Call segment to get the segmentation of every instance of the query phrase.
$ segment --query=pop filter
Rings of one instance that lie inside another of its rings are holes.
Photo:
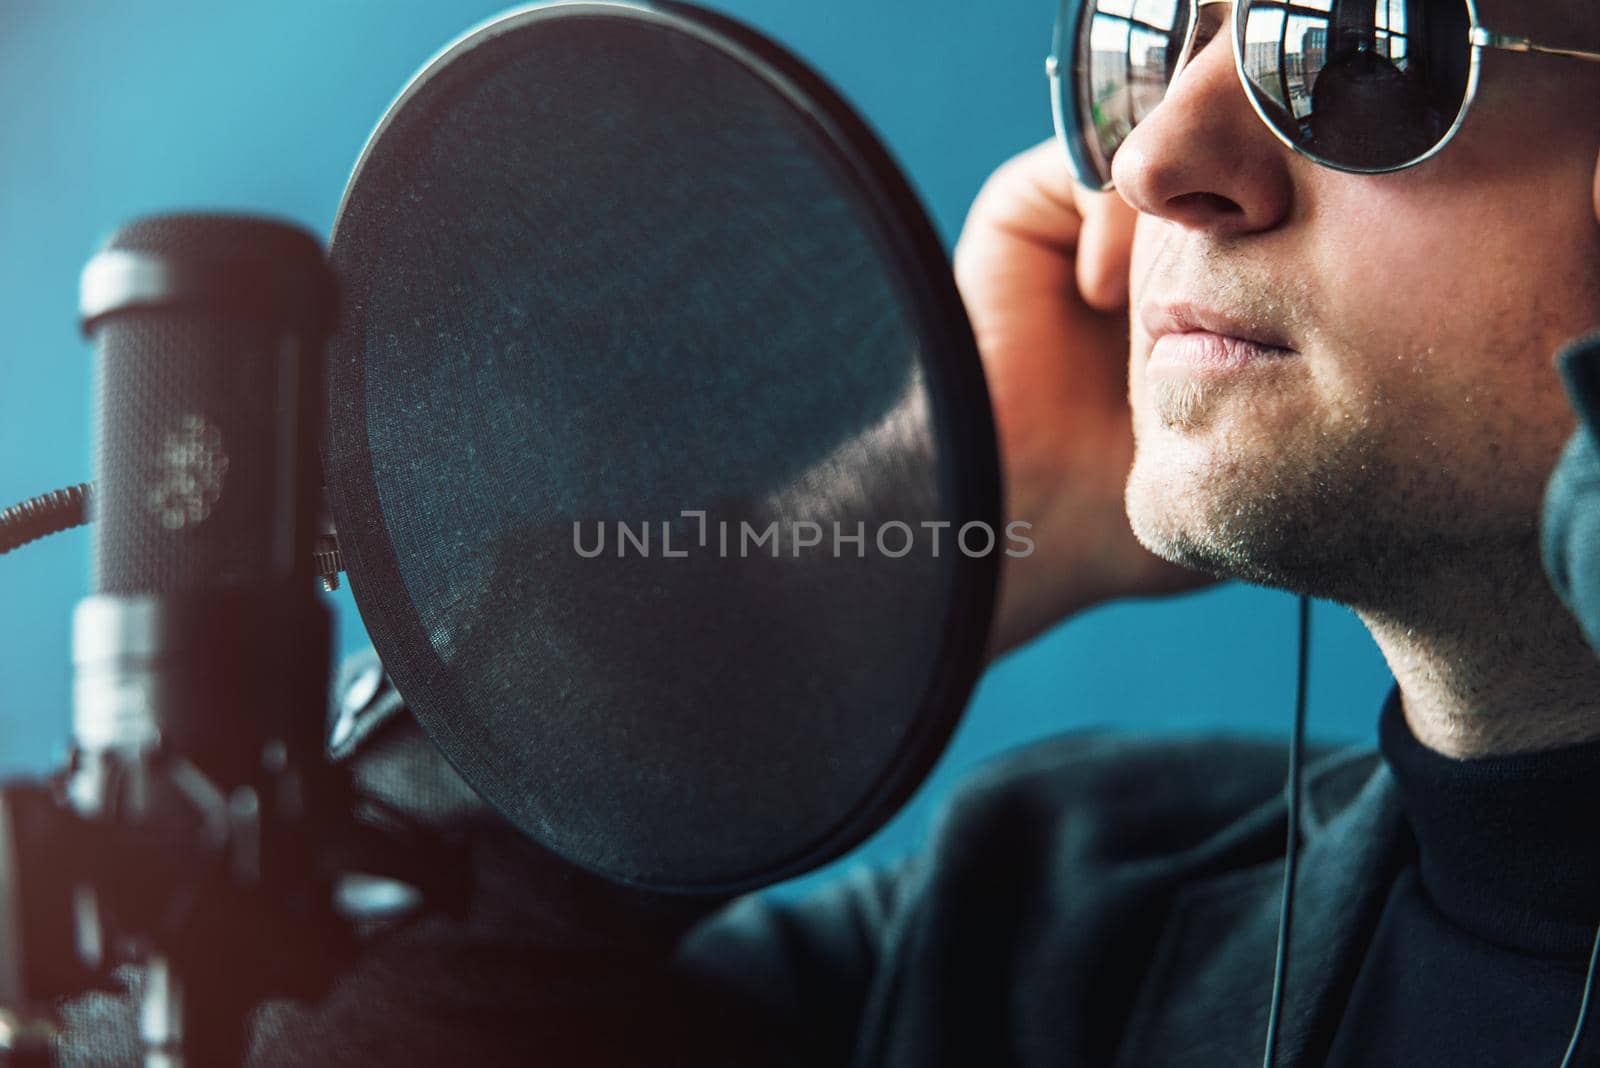
[[[996,445],[979,360],[942,248],[902,176],[853,112],[798,61],[748,29],[696,9],[666,4],[570,3],[520,10],[477,28],[430,62],[387,112],[359,160],[339,212],[330,251],[347,303],[331,355],[327,485],[350,583],[374,644],[418,719],[463,777],[528,835],[569,860],[612,879],[659,890],[725,893],[768,882],[830,859],[862,840],[902,803],[940,753],[980,670],[1003,540]]]

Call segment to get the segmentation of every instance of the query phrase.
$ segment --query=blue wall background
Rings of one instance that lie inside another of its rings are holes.
[[[327,234],[347,175],[373,125],[413,72],[448,40],[505,6],[497,0],[277,0],[273,3],[8,0],[0,4],[0,426],[0,506],[88,477],[89,355],[74,326],[78,272],[100,239],[123,219],[159,210],[206,208],[275,213]],[[991,752],[1046,733],[1099,724],[1139,731],[1226,729],[1282,733],[1287,729],[1294,684],[1295,603],[1284,594],[1229,586],[1177,599],[1107,606],[1075,618],[989,671],[945,760],[913,804],[857,856],[882,857],[909,848],[962,770]],[[1043,65],[1055,9],[1047,0],[727,0],[713,6],[769,32],[818,67],[876,126],[919,190],[947,243],[953,244],[971,197],[996,163],[1051,133]],[[87,586],[87,536],[78,530],[0,559],[0,776],[43,771],[63,754],[69,724],[69,613]],[[1336,605],[1316,606],[1310,711],[1313,733],[1332,740],[1369,740],[1389,675],[1362,627]],[[364,644],[364,631],[347,593],[335,596],[342,650]]]

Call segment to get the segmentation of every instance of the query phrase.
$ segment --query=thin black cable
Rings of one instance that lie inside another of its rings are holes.
[[[9,552],[38,539],[88,523],[93,486],[89,482],[44,494],[0,511],[0,555]]]
[[[1284,880],[1263,1064],[1265,1068],[1274,1068],[1281,1022],[1281,1014],[1289,962],[1293,914],[1293,903],[1298,862],[1301,798],[1302,792],[1301,769],[1305,732],[1311,601],[1306,595],[1299,598],[1299,643],[1295,707],[1285,788],[1287,813],[1286,852],[1284,867]]]
[[[1597,971],[1600,971],[1600,928],[1597,928],[1596,936],[1590,958],[1584,989],[1573,1032],[1560,1068],[1572,1068],[1577,1064],[1576,1055],[1580,1045],[1593,997]]]

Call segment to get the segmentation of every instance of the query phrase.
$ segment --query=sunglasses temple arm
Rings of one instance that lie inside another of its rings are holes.
[[[1473,27],[1470,36],[1471,44],[1475,47],[1525,53],[1533,53],[1562,56],[1592,62],[1600,62],[1600,52],[1595,52],[1542,45],[1524,36],[1496,33],[1481,27]]]

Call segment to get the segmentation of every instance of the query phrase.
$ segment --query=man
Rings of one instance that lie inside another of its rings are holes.
[[[1253,111],[1234,70],[1225,32],[1199,51],[1113,159],[1115,188],[1139,216],[1069,188],[1046,147],[1007,166],[979,199],[958,254],[958,269],[992,375],[1019,510],[1048,499],[1059,458],[1122,455],[1107,359],[1087,375],[1089,312],[1060,299],[1075,274],[1088,303],[1108,311],[1123,302],[1125,233],[1132,237],[1130,384],[1135,449],[1125,502],[1139,543],[1173,563],[1347,603],[1371,629],[1399,683],[1382,731],[1392,772],[1336,765],[1312,781],[1326,805],[1299,872],[1302,934],[1286,992],[1286,1059],[1347,1064],[1558,1064],[1577,1011],[1600,868],[1580,807],[1600,757],[1600,667],[1540,573],[1536,522],[1544,483],[1572,421],[1549,355],[1564,341],[1600,323],[1600,71],[1579,62],[1488,53],[1478,97],[1455,141],[1428,163],[1390,175],[1340,174],[1284,147]],[[1270,985],[1273,869],[1236,840],[1248,857],[1150,903],[1163,918],[1117,930],[1110,905],[1065,970],[1106,970],[1055,981],[1059,1013],[1083,1012],[1019,1059],[1046,1064],[1054,1040],[1085,1062],[1237,1064],[1258,1053]],[[1227,787],[1196,785],[1177,762],[1151,777],[1162,802],[1094,835],[1148,863],[1131,841],[1158,840],[1163,858],[1222,849],[1229,836],[1176,806],[1213,804]],[[1539,40],[1600,43],[1593,5],[1482,4],[1484,24]],[[1199,330],[1260,342],[1274,354],[1219,368],[1183,351],[1182,334]],[[1128,547],[1101,546],[1072,574],[1123,575],[1121,591],[1165,581]],[[1006,596],[1041,623],[1083,596],[1012,570]],[[1106,820],[1115,796],[1091,795],[1090,821]],[[1080,466],[1060,474],[1081,494],[1093,477]],[[1079,883],[1110,878],[1074,856]],[[1114,789],[1134,790],[1135,773],[1120,770]],[[1100,444],[1068,436],[1086,425]],[[1383,824],[1404,809],[1404,829]]]
[[[996,648],[1019,644],[1058,618],[1106,598],[1192,586],[1196,570],[1340,600],[1366,621],[1398,680],[1382,722],[1383,756],[1338,753],[1312,766],[1277,1064],[1558,1065],[1575,1019],[1600,902],[1600,847],[1589,789],[1600,780],[1600,665],[1539,571],[1537,523],[1543,485],[1573,424],[1550,354],[1600,320],[1600,66],[1490,51],[1466,125],[1437,157],[1395,174],[1342,174],[1284,146],[1249,105],[1223,32],[1203,44],[1113,159],[1114,195],[1074,188],[1055,145],[1042,145],[1002,167],[978,198],[957,251],[957,273],[988,369],[1008,471],[1009,514],[1031,518],[1040,552],[1008,567]],[[380,724],[362,757],[369,784],[394,771],[472,834],[482,894],[471,918],[426,925],[386,943],[317,1010],[272,1005],[259,1017],[256,1063],[520,1063],[1228,1066],[1260,1062],[1271,994],[1284,835],[1280,749],[1266,745],[1077,739],[1038,746],[988,770],[966,789],[926,851],[895,872],[866,873],[798,906],[753,897],[662,941],[620,937],[660,914],[550,869],[530,847],[481,812],[402,720]],[[1588,0],[1482,0],[1482,21],[1499,31],[1600,50],[1600,11]],[[586,902],[552,921],[552,900]]]

